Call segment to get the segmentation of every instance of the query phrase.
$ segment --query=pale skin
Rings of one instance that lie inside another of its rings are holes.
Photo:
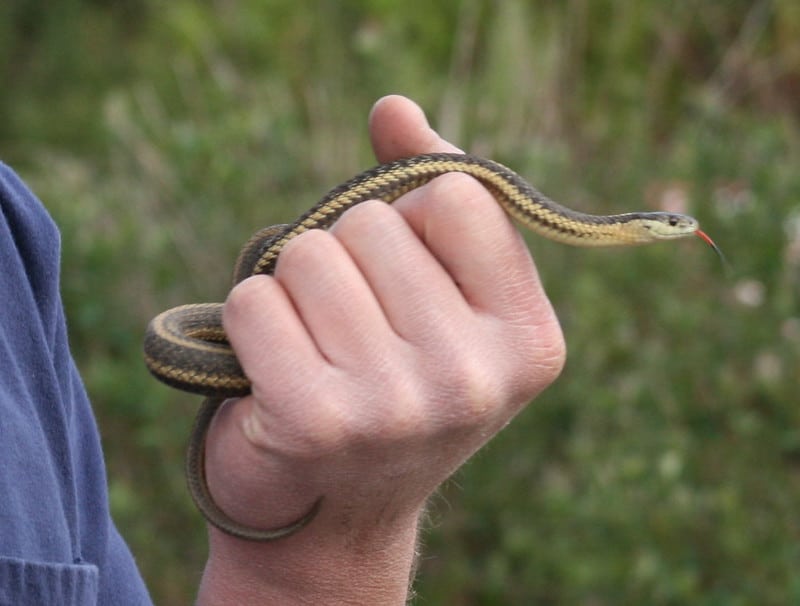
[[[197,604],[405,604],[414,560],[419,519],[430,494],[560,374],[566,352],[561,330],[521,236],[491,195],[477,181],[452,173],[404,196],[393,205],[370,201],[349,210],[329,232],[309,231],[288,243],[273,275],[246,279],[231,292],[224,310],[225,329],[253,388],[253,395],[230,402],[219,412],[208,435],[206,461],[209,486],[216,501],[237,521],[261,528],[280,527],[302,516],[320,495],[325,497],[317,518],[297,534],[271,543],[247,542],[210,528],[210,549]],[[376,156],[381,162],[424,152],[459,151],[431,130],[421,110],[407,98],[392,96],[379,100],[370,115],[370,132]]]

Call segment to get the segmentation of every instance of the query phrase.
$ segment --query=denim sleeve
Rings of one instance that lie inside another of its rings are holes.
[[[71,357],[59,288],[60,234],[43,206],[8,167],[0,163],[0,496],[0,605],[131,605],[152,604],[129,549],[114,526],[109,510],[105,469],[95,420],[82,382]]]

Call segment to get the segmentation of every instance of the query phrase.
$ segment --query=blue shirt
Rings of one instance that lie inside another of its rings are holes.
[[[129,605],[152,604],[130,552],[111,520],[102,452],[95,420],[83,385],[70,354],[59,288],[60,241],[58,230],[42,205],[8,167],[0,162],[0,605]]]

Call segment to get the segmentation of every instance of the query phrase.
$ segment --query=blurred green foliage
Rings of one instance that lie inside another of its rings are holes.
[[[784,604],[800,602],[800,435],[800,202],[800,6],[794,0],[709,2],[465,0],[451,3],[327,2],[260,0],[93,0],[6,0],[0,7],[0,157],[18,169],[51,209],[63,232],[63,290],[74,351],[95,405],[106,447],[113,511],[159,604],[189,603],[205,560],[205,531],[182,486],[182,457],[195,399],[165,389],[147,376],[140,359],[140,336],[149,317],[176,303],[222,299],[239,245],[260,226],[292,219],[331,186],[372,164],[365,120],[373,100],[389,92],[405,93],[421,102],[440,131],[462,147],[507,162],[554,198],[597,212],[669,207],[694,213],[727,252],[733,269],[728,274],[699,241],[621,251],[578,251],[530,239],[541,272],[565,328],[570,355],[565,375],[434,497],[417,588],[419,604]]]

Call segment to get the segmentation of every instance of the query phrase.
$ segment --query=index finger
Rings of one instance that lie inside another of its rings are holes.
[[[474,308],[501,316],[520,315],[518,307],[523,301],[529,305],[522,314],[538,313],[550,317],[552,311],[543,291],[534,265],[523,240],[491,193],[474,179],[459,174],[448,174],[400,198],[395,205],[436,258],[459,286],[465,299]],[[443,139],[430,126],[421,108],[407,98],[394,95],[380,99],[375,105],[370,116],[370,131],[375,152],[379,160],[386,161],[422,153],[462,151]]]
[[[512,319],[526,323],[536,316],[549,316],[552,312],[528,249],[523,239],[505,212],[490,192],[474,179],[462,174],[452,174],[438,178],[426,186],[411,192],[396,202],[395,206],[456,283],[466,301],[477,311],[488,313],[507,321]]]

